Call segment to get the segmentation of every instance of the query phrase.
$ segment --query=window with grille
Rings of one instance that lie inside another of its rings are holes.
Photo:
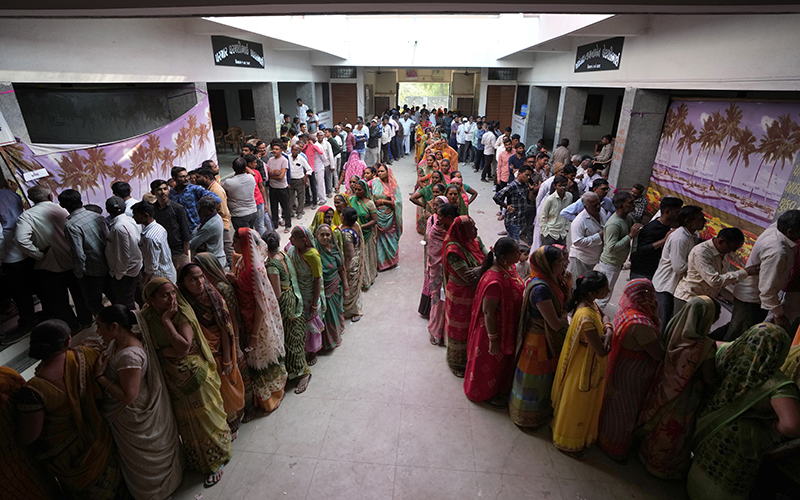
[[[488,80],[516,80],[518,73],[518,68],[488,68]]]
[[[330,66],[330,77],[333,79],[355,79],[357,76],[356,67],[337,66]]]

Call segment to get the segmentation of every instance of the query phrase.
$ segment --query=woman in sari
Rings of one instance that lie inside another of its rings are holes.
[[[348,207],[351,207],[349,199],[346,195],[342,194],[335,194],[334,197],[334,207],[335,213],[334,217],[331,221],[339,221],[338,225],[334,222],[333,226],[340,226],[343,219],[343,210]]]
[[[551,392],[558,362],[569,324],[567,318],[566,302],[571,292],[571,276],[566,273],[568,258],[563,248],[557,245],[548,245],[535,250],[530,257],[530,277],[524,293],[518,335],[522,342],[517,361],[509,404],[509,413],[513,422],[520,427],[534,429],[545,423],[552,416]]]
[[[423,267],[424,274],[423,287],[418,308],[418,314],[425,319],[429,319],[431,305],[430,280],[427,271],[427,253],[428,249],[427,242],[427,232],[430,228],[430,221],[433,219],[429,217],[426,229],[423,250],[423,263],[425,264]],[[437,195],[428,205],[428,209],[432,215],[437,212],[439,205],[443,202]],[[445,203],[447,198],[442,197]]]
[[[295,394],[302,394],[306,389],[311,377],[311,372],[305,356],[306,325],[303,315],[303,299],[300,290],[294,264],[287,254],[279,249],[280,243],[280,238],[276,232],[272,231],[266,233],[264,237],[267,247],[267,256],[266,267],[267,275],[279,305],[284,333],[284,342],[286,354],[285,362],[288,380],[299,380],[295,389]]]
[[[513,238],[503,237],[497,241],[486,257],[481,268],[482,275],[478,284],[472,310],[468,339],[467,362],[463,386],[466,397],[474,402],[483,402],[495,409],[503,410],[508,406],[509,394],[513,378],[517,328],[523,293],[525,286],[517,274],[515,265],[519,260],[519,245]]]
[[[791,339],[783,329],[774,324],[762,323],[752,327],[736,340],[721,346],[716,353],[716,368],[720,382],[698,414],[697,427],[692,443],[694,458],[688,475],[687,488],[691,499],[743,499],[748,498],[765,452],[788,438],[793,439],[800,436],[800,393],[796,384],[779,370],[788,353]]]
[[[426,186],[422,187],[410,196],[409,201],[417,206],[417,232],[424,235],[427,225],[427,221],[433,212],[430,211],[430,202],[437,196],[444,195],[445,188],[441,172],[437,170],[432,173],[430,178],[431,182]]]
[[[102,398],[103,389],[94,377],[94,365],[100,355],[99,351],[86,346],[71,347],[70,327],[62,320],[47,320],[36,326],[30,334],[30,357],[41,360],[35,375],[17,394],[17,410],[19,414],[19,439],[24,444],[29,445],[36,458],[59,483],[71,499],[104,500],[127,498],[127,492],[109,426],[100,412],[96,402]]]
[[[425,150],[429,132],[429,128],[425,127],[421,123],[417,125],[415,132],[415,162],[419,162],[423,156]]]
[[[233,274],[229,277],[236,289],[246,341],[245,356],[249,369],[249,376],[253,390],[252,403],[255,411],[246,409],[245,421],[271,412],[277,409],[283,399],[287,376],[285,361],[284,332],[278,302],[270,285],[265,266],[266,248],[257,232],[245,227],[238,230],[234,236],[234,250],[242,256],[234,266]]]
[[[355,178],[351,183],[351,189],[354,195],[350,197],[351,206],[357,211],[359,221],[364,239],[364,267],[362,273],[361,290],[366,291],[371,287],[377,275],[377,228],[375,227],[378,223],[377,209],[375,204],[371,198],[371,191],[363,179]]]
[[[445,291],[445,329],[447,336],[447,362],[452,372],[458,377],[464,377],[467,361],[467,345],[473,301],[485,252],[483,245],[477,235],[477,231],[474,221],[467,216],[459,216],[450,227],[444,240],[444,255],[443,259]]]
[[[455,171],[457,172],[452,172],[450,182],[455,185],[459,186],[461,195],[466,205],[469,206],[474,202],[478,195],[478,193],[475,189],[468,185],[463,182],[463,174],[459,171]]]
[[[429,314],[428,323],[428,328],[431,344],[445,346],[445,302],[443,298],[443,245],[448,229],[459,215],[455,207],[448,204],[445,197],[439,195],[436,199],[439,203],[436,214],[428,219],[425,252],[426,264],[425,283],[428,287]],[[425,297],[425,284],[423,290],[423,300]]]
[[[576,287],[565,308],[574,312],[559,359],[551,393],[554,416],[552,423],[553,443],[559,451],[579,460],[585,459],[585,451],[597,440],[599,419],[605,386],[607,352],[604,345],[604,330],[605,340],[609,339],[613,329],[609,319],[603,316],[595,301],[606,297],[610,292],[607,278],[601,272],[589,271],[576,280]]]
[[[323,287],[326,307],[323,319],[325,327],[322,339],[322,350],[329,351],[339,346],[341,342],[341,335],[344,329],[344,317],[343,294],[348,292],[348,283],[343,259],[338,247],[333,240],[333,233],[329,225],[323,224],[317,228],[315,236],[315,247],[319,253],[322,266]]]
[[[340,191],[341,186],[344,182],[346,192],[351,193],[349,180],[354,176],[363,177],[366,165],[360,158],[357,151],[353,151],[345,163],[342,167],[342,171],[336,188],[336,192]]]
[[[633,279],[628,282],[619,303],[619,308],[615,316],[611,351],[608,357],[605,394],[600,418],[598,444],[603,451],[616,461],[624,461],[631,445],[634,430],[646,396],[664,354],[658,335],[660,328],[655,290],[649,279]]]
[[[362,315],[361,300],[361,278],[364,262],[364,239],[358,221],[358,215],[355,209],[348,206],[343,210],[341,231],[343,242],[343,252],[344,264],[347,274],[347,280],[349,287],[343,298],[344,314],[345,319],[349,319],[353,322],[359,321]]]
[[[24,500],[55,500],[63,496],[54,480],[34,458],[33,454],[20,441],[19,416],[15,406],[15,401],[20,390],[26,383],[24,378],[14,370],[3,365],[0,369],[0,479],[4,493],[10,498]]]
[[[202,268],[197,263],[191,262],[180,267],[178,274],[178,286],[183,296],[189,303],[197,318],[204,336],[214,357],[221,382],[220,392],[227,417],[227,421],[232,433],[232,441],[236,438],[244,412],[245,402],[245,391],[243,379],[237,363],[237,338],[233,330],[233,324],[229,310],[224,300],[217,290],[206,280]]]
[[[377,176],[377,168],[373,166],[367,166],[364,171],[364,175],[363,179],[371,190],[372,182]]]
[[[340,252],[342,251],[342,236],[339,227],[341,224],[340,214],[332,207],[326,205],[320,207],[312,220],[310,227],[312,234],[316,234],[317,229],[323,224],[329,225],[333,233],[333,239]]]
[[[445,194],[447,198],[449,203],[459,208],[460,215],[469,216],[469,210],[461,194],[461,187],[456,184],[449,184],[446,189]]]
[[[314,245],[314,239],[309,229],[302,226],[294,226],[290,236],[290,246],[287,253],[294,266],[303,304],[303,316],[305,323],[305,346],[306,358],[309,366],[313,366],[316,362],[317,353],[322,347],[322,331],[325,326],[323,320],[326,305],[322,291],[323,283],[321,258]]]
[[[207,488],[218,483],[222,476],[222,469],[232,456],[231,435],[227,422],[220,390],[220,380],[213,355],[204,337],[199,323],[189,304],[179,293],[177,288],[167,278],[155,278],[144,286],[143,297],[147,304],[141,313],[160,363],[170,398],[179,433],[190,464],[201,473],[209,475],[204,484]]]
[[[377,271],[385,271],[398,265],[399,259],[399,240],[402,234],[403,227],[402,222],[402,195],[398,184],[388,166],[380,164],[377,169],[377,175],[372,182],[372,189],[373,199],[377,209],[378,230],[377,251]]]
[[[169,399],[155,351],[149,340],[149,332],[143,335],[142,331],[147,328],[146,321],[139,321],[136,314],[120,304],[115,304],[101,309],[96,319],[97,332],[109,349],[95,363],[96,380],[105,390],[101,410],[109,424],[119,453],[123,475],[131,495],[137,500],[162,500],[169,497],[182,481],[179,438]]]
[[[436,163],[434,155],[430,154],[417,163],[417,179],[416,188],[419,189],[429,184],[431,175],[433,171],[438,170],[438,164]]]
[[[669,479],[684,477],[691,463],[690,444],[695,428],[696,413],[700,403],[704,387],[710,386],[714,382],[715,368],[714,357],[717,345],[708,335],[713,324],[719,316],[720,304],[706,296],[699,296],[691,299],[668,324],[665,331],[666,355],[653,380],[638,419],[644,437],[639,450],[640,459],[650,473],[660,478]]]

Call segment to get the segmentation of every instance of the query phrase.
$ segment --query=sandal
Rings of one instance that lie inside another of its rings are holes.
[[[296,388],[294,392],[296,394],[302,394],[307,388],[309,383],[312,376],[312,374],[308,374],[300,379]]]
[[[315,365],[317,361],[317,356],[315,352],[312,357],[307,357],[307,363],[309,367]]]
[[[431,335],[430,336],[430,343],[433,345],[438,346],[438,340],[436,339]]]
[[[577,460],[582,461],[586,460],[586,450],[582,450],[575,452],[571,452],[567,451],[557,448],[559,452],[573,459]]]
[[[354,323],[359,321],[362,317],[363,316],[353,316],[350,321]]]
[[[226,466],[223,464],[218,470],[218,471],[214,473],[209,475],[204,482],[204,488],[210,488],[214,486],[221,480],[222,476],[223,468]]]
[[[290,227],[286,227],[284,230],[284,234],[287,234],[291,232],[291,228]]]

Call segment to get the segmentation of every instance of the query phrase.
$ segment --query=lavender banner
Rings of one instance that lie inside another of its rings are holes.
[[[131,184],[133,196],[140,199],[143,194],[149,191],[149,183],[157,178],[168,179],[172,166],[182,166],[190,170],[199,167],[202,162],[209,159],[216,161],[216,151],[207,96],[178,119],[149,133],[129,139],[96,147],[35,156],[29,147],[22,143],[4,147],[3,155],[15,168],[18,180],[25,191],[36,183],[47,185],[57,193],[66,188],[72,188],[81,192],[84,204],[96,204],[104,208],[106,199],[112,195],[110,187],[115,181],[125,181]]]

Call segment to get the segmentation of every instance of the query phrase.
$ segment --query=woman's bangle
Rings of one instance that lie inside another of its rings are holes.
[[[613,330],[613,324],[609,323],[606,323],[603,325],[605,330],[605,328],[609,328]]]
[[[222,365],[224,366],[228,366],[232,364],[232,360],[227,362],[222,361]]]

